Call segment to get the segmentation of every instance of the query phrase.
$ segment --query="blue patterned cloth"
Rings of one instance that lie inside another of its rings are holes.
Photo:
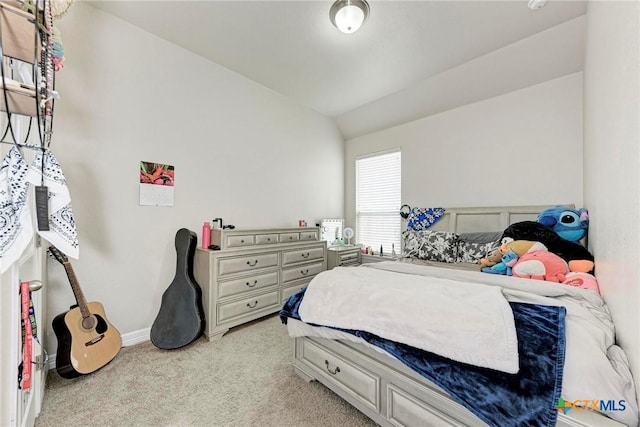
[[[412,208],[408,218],[407,228],[417,231],[425,230],[437,222],[444,214],[444,208],[419,208],[415,207]]]
[[[369,333],[361,331],[338,329],[362,338],[369,343],[385,350],[415,371],[444,390],[454,399],[489,425],[499,427],[517,427],[530,426],[550,427],[555,426],[558,412],[555,408],[561,395],[565,350],[565,307],[560,307],[510,302],[514,317],[518,340],[518,348],[520,360],[520,371],[515,375],[460,363],[402,344],[386,340]],[[303,289],[286,301],[280,312],[281,321],[286,324],[288,318],[300,319],[297,311],[307,289]]]

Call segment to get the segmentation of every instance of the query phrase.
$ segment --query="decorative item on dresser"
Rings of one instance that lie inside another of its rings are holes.
[[[206,250],[197,248],[194,260],[194,272],[195,278],[202,288],[202,298],[206,320],[205,335],[210,340],[220,338],[231,328],[279,311],[284,301],[307,285],[314,276],[327,268],[327,252],[326,241],[320,240],[320,229],[316,227],[290,228],[254,229],[213,229],[211,233],[211,244],[220,247],[220,250]]]
[[[361,250],[359,246],[353,245],[351,246],[332,246],[328,248],[327,263],[327,269],[331,269],[338,266],[356,266],[361,264]]]

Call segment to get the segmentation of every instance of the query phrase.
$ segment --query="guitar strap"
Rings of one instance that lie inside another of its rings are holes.
[[[22,318],[22,340],[23,344],[22,361],[19,367],[18,382],[20,389],[29,389],[31,385],[33,339],[37,339],[37,328],[33,303],[28,280],[20,283],[21,306]]]

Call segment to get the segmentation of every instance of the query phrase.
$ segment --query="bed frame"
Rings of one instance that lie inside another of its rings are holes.
[[[471,427],[487,425],[461,405],[451,399],[444,391],[397,360],[364,345],[345,341],[311,337],[299,337],[294,340],[294,366],[296,373],[308,382],[316,380],[323,384],[381,426],[432,426],[437,427],[446,426]],[[551,206],[508,206],[504,207],[446,208],[444,217],[431,227],[435,230],[459,232],[499,231],[516,222],[536,219],[539,213]],[[623,427],[623,425],[599,414],[587,411],[571,411],[570,416],[559,413],[557,427]]]

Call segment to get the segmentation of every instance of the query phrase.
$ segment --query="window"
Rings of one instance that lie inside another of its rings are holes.
[[[399,209],[401,205],[401,153],[398,149],[394,151],[363,157],[356,159],[356,231],[357,243],[366,247],[370,245],[377,254],[382,244],[384,254],[391,255],[393,244],[397,254],[400,250],[401,224],[401,219],[399,215]]]

